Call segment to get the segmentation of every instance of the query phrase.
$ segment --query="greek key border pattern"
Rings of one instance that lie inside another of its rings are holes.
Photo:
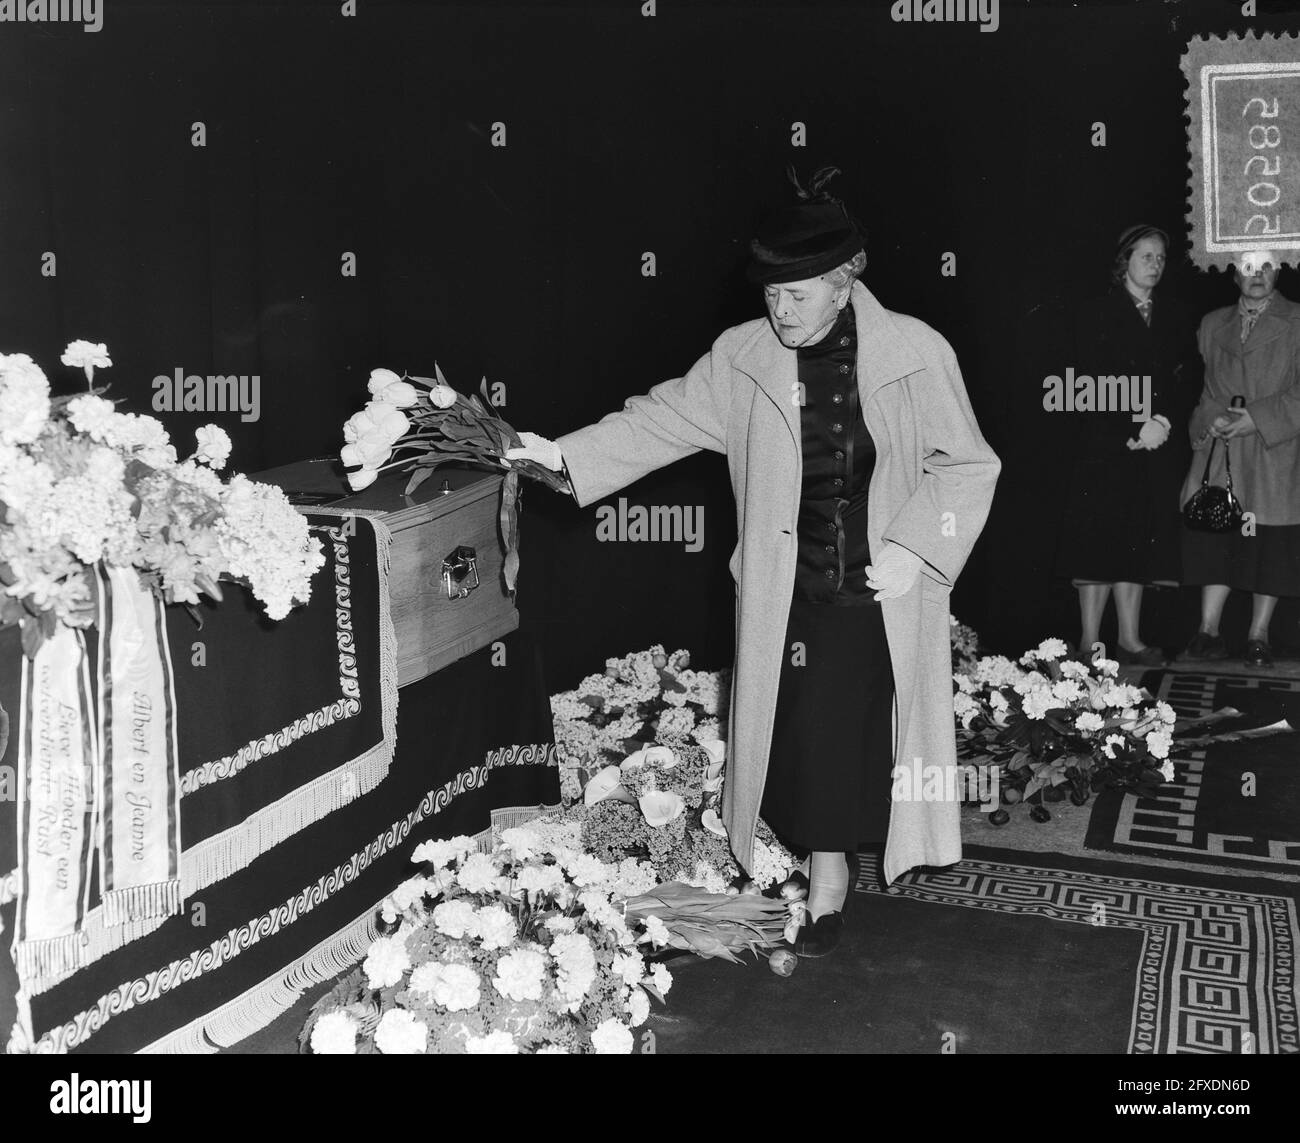
[[[361,705],[352,614],[352,588],[350,552],[345,529],[338,527],[313,527],[312,531],[325,531],[333,542],[336,632],[341,698],[299,718],[289,725],[248,743],[233,754],[195,767],[181,776],[180,793],[182,797],[206,786],[237,775],[254,762],[274,754],[306,736],[360,713]]]
[[[1298,925],[1295,901],[1283,897],[1190,886],[1140,879],[971,859],[941,872],[910,872],[887,890],[865,870],[858,891],[1030,916],[1093,927],[1101,914],[1106,926],[1137,930],[1144,938],[1136,966],[1135,992],[1128,1048],[1129,1054],[1185,1053],[1189,1054],[1300,1053],[1294,985]]]
[[[418,824],[446,809],[456,797],[486,785],[493,770],[509,766],[556,765],[554,742],[508,746],[489,752],[481,763],[462,771],[438,789],[427,791],[416,807],[348,859],[280,905],[231,931],[215,942],[138,979],[121,984],[71,1020],[41,1036],[32,1049],[38,1054],[59,1054],[81,1045],[113,1017],[156,999],[189,980],[218,969],[250,947],[284,929],[357,880],[373,863],[404,842]]]
[[[1112,840],[1116,844],[1176,857],[1179,848],[1203,856],[1254,861],[1283,869],[1300,869],[1300,843],[1270,838],[1268,854],[1240,854],[1228,848],[1230,843],[1252,840],[1239,836],[1206,832],[1203,846],[1194,845],[1195,812],[1202,789],[1207,750],[1189,750],[1185,759],[1174,760],[1175,780],[1162,786],[1158,794],[1147,798],[1125,792],[1119,805]],[[1158,697],[1170,703],[1179,715],[1198,716],[1211,713],[1214,696],[1221,680],[1230,689],[1300,691],[1296,680],[1245,677],[1199,673],[1177,674],[1169,671],[1162,680]],[[1155,841],[1151,835],[1160,831],[1168,835]]]

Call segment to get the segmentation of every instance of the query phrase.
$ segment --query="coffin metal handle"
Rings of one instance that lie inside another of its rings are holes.
[[[481,584],[477,566],[477,555],[474,547],[466,545],[459,545],[442,561],[441,572],[448,599],[459,599],[467,596]]]

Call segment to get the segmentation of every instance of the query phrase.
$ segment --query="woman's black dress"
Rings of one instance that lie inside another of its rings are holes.
[[[1154,298],[1149,327],[1126,289],[1121,285],[1083,308],[1076,319],[1073,341],[1055,372],[1064,379],[1069,366],[1076,376],[1150,376],[1152,396],[1150,413],[1164,415],[1172,422],[1169,438],[1156,450],[1129,450],[1125,443],[1142,429],[1128,410],[1059,412],[1069,441],[1070,482],[1057,552],[1056,573],[1061,577],[1107,583],[1175,583],[1181,580],[1180,544],[1181,540],[1180,491],[1191,453],[1186,424],[1201,390],[1201,365],[1193,324],[1182,307],[1162,297]]]
[[[796,576],[790,610],[761,816],[785,844],[799,850],[856,852],[860,844],[885,841],[891,804],[893,675],[880,606],[864,575],[871,558],[867,538],[867,493],[876,453],[860,409],[856,378],[856,336],[852,305],[847,305],[825,339],[797,351],[798,375],[805,396],[801,412],[803,469]]]

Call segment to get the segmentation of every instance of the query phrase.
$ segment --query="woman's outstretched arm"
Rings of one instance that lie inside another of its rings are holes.
[[[622,409],[593,424],[560,437],[556,440],[579,506],[585,506],[610,495],[656,469],[704,449],[725,453],[727,412],[730,403],[729,370],[714,367],[714,350],[700,358],[685,376],[663,382],[645,394],[629,398]]]

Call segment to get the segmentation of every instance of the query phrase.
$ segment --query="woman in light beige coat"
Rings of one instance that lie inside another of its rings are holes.
[[[756,241],[753,277],[766,284],[767,316],[726,330],[686,374],[627,400],[622,410],[553,442],[521,432],[524,448],[507,452],[567,471],[578,505],[588,506],[668,463],[704,449],[726,454],[735,496],[739,541],[729,563],[736,585],[736,659],[732,682],[723,818],[737,861],[748,870],[766,781],[798,552],[803,466],[798,350],[823,338],[849,303],[857,345],[855,397],[875,450],[864,525],[870,564],[849,569],[849,577],[861,577],[880,607],[893,675],[893,800],[889,812],[883,871],[888,882],[916,865],[949,866],[961,857],[948,596],[984,524],[1001,464],[979,432],[951,346],[923,321],[887,311],[854,275],[863,265],[861,230],[843,233],[848,212],[828,213],[824,197],[787,212]],[[847,889],[845,853],[812,853],[811,928],[838,921]],[[837,926],[799,949],[815,956],[838,940]]]

